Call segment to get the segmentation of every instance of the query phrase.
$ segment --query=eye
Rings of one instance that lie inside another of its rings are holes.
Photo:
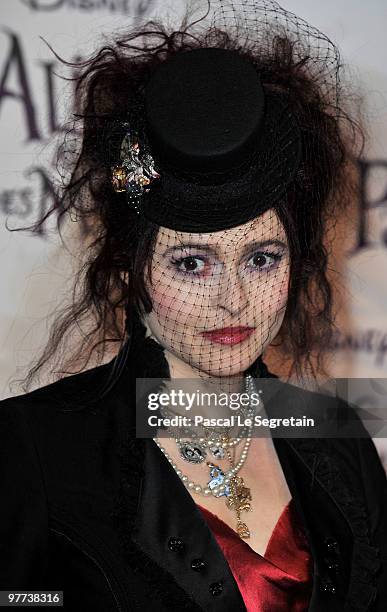
[[[282,256],[278,254],[274,253],[262,252],[256,252],[248,261],[248,267],[256,268],[260,270],[264,269],[269,269],[275,266],[279,260],[281,260]]]
[[[199,274],[203,272],[205,268],[205,261],[203,258],[195,256],[189,256],[181,258],[172,261],[173,265],[181,272],[195,275]]]

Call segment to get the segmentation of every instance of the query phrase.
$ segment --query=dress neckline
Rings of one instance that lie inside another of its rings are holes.
[[[305,580],[308,566],[310,561],[310,554],[309,545],[304,531],[302,522],[292,498],[284,507],[274,527],[263,555],[257,552],[229,526],[214,513],[197,504],[218,542],[222,541],[225,545],[227,550],[232,550],[234,555],[247,557],[252,563],[265,564],[270,566],[282,575],[294,580]]]
[[[246,540],[240,538],[237,533],[215,514],[197,504],[223,553],[236,581],[243,598],[247,612],[262,612],[262,610],[292,610],[296,612],[307,612],[312,591],[313,559],[303,532],[301,521],[292,498],[283,509],[269,539],[264,556],[253,550]]]
[[[224,532],[229,533],[230,536],[234,537],[239,541],[248,546],[252,553],[270,561],[270,552],[273,542],[277,539],[277,535],[284,521],[292,509],[293,503],[293,498],[291,498],[289,502],[284,506],[274,527],[267,544],[265,551],[263,555],[254,550],[248,543],[248,540],[240,538],[236,531],[214,513],[201,505],[197,504],[201,512],[205,514],[210,515],[210,519],[218,524]]]

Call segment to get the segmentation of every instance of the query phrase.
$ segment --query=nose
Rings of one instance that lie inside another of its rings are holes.
[[[216,306],[231,315],[235,316],[239,316],[247,306],[248,302],[248,291],[246,286],[241,279],[237,271],[227,270],[229,271],[223,271],[219,279],[218,292],[216,298]]]

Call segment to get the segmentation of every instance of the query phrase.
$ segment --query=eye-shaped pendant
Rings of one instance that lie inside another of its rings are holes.
[[[187,442],[179,444],[179,450],[180,454],[185,461],[196,464],[203,462],[206,456],[206,451],[200,444],[190,442]]]

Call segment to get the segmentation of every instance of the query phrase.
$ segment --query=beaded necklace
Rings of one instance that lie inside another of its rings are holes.
[[[243,428],[242,433],[247,433],[242,451],[238,463],[235,459],[235,450],[242,440],[242,437],[231,438],[228,432],[219,433],[217,428],[209,428],[202,426],[205,431],[204,436],[187,440],[180,437],[174,438],[181,456],[186,462],[198,464],[204,463],[208,450],[217,459],[226,457],[231,466],[225,472],[216,464],[211,461],[205,462],[209,469],[210,480],[205,487],[191,480],[178,467],[173,459],[155,437],[154,440],[185,486],[194,493],[205,496],[212,495],[217,498],[225,497],[227,507],[235,511],[237,518],[237,525],[236,530],[239,536],[246,539],[250,537],[250,532],[247,526],[241,519],[241,512],[251,510],[251,503],[252,498],[250,490],[245,484],[243,478],[238,475],[247,458],[251,441],[252,425]],[[256,390],[253,378],[248,374],[245,378],[246,393],[251,397]],[[252,418],[256,410],[250,405],[242,411],[245,416]],[[168,410],[164,408],[164,414],[169,414]],[[234,457],[230,451],[234,450]]]

